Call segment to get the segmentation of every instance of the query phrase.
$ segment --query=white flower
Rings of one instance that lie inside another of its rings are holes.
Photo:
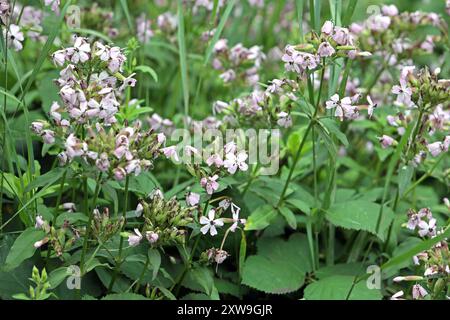
[[[161,149],[161,150],[166,157],[167,158],[171,158],[176,162],[178,162],[180,160],[176,149],[176,146],[169,146],[171,147],[166,147]]]
[[[390,299],[391,300],[404,300],[401,298],[404,294],[404,292],[402,291],[400,291],[398,292],[393,295],[392,296]]]
[[[128,237],[128,242],[130,246],[135,246],[139,245],[140,242],[143,238],[142,234],[141,234],[137,228],[134,229],[134,234],[130,234]]]
[[[224,224],[222,219],[215,219],[215,210],[211,209],[208,214],[208,217],[202,216],[200,219],[200,224],[205,225],[199,230],[204,234],[205,234],[209,232],[211,236],[213,236],[217,235],[217,231],[216,227],[222,227]]]
[[[238,168],[242,171],[246,171],[248,170],[248,166],[245,161],[246,161],[248,157],[247,153],[243,150],[241,150],[235,155],[234,153],[230,153],[226,154],[226,159],[224,162],[224,167],[227,168],[229,173],[234,175]]]
[[[237,228],[239,223],[244,224],[246,223],[246,219],[241,219],[239,218],[239,214],[241,209],[236,205],[233,203],[231,203],[232,218],[233,222],[232,226],[230,227],[230,231],[235,232],[236,228]]]
[[[406,81],[400,80],[400,87],[399,85],[395,85],[392,89],[392,93],[396,94],[397,96],[397,102],[398,102],[402,104],[409,105],[412,103],[411,99],[412,93],[412,89],[407,85]]]
[[[140,203],[138,203],[137,208],[136,206],[135,213],[136,217],[140,217],[142,215],[143,209],[144,209],[142,204]]]
[[[217,176],[219,175],[215,175],[211,177],[203,177],[200,182],[201,186],[206,189],[207,194],[211,195],[212,194],[219,188],[219,184],[217,181],[219,177]]]
[[[370,96],[368,94],[367,98],[368,104],[369,102],[368,108],[368,112],[369,118],[371,118],[375,109],[377,108],[377,104],[374,104]]]
[[[12,24],[9,26],[9,30],[8,33],[6,29],[3,30],[3,36],[7,39],[8,45],[12,47],[16,51],[21,51],[23,47],[22,43],[24,40],[24,36],[22,32],[21,33],[20,28],[18,25]]]
[[[350,97],[344,97],[344,98],[340,100],[339,96],[340,95],[336,94],[331,97],[329,101],[326,102],[326,109],[331,109],[335,108],[335,116],[339,118],[342,122],[345,118],[352,119],[356,119],[359,114],[357,107],[353,106],[352,105],[352,101]]]
[[[436,235],[436,219],[432,218],[433,219],[430,219],[428,223],[424,221],[420,221],[418,224],[419,229],[421,229],[418,232],[421,237],[424,237],[428,235],[432,237]]]
[[[38,229],[42,228],[42,226],[43,226],[45,222],[42,217],[41,215],[37,215],[36,217],[35,228]]]
[[[71,59],[72,63],[79,63],[79,62],[83,63],[89,60],[89,54],[91,51],[90,45],[85,39],[81,37],[77,37],[75,41],[74,47],[72,48],[73,52]]]

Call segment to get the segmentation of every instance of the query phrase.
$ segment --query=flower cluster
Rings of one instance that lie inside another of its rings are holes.
[[[292,126],[292,119],[290,115],[291,103],[297,99],[295,94],[298,90],[298,85],[295,81],[287,79],[272,79],[269,83],[265,90],[256,89],[248,95],[234,99],[230,102],[216,101],[213,105],[213,114],[221,115],[223,124],[227,127],[237,128],[243,125],[248,125],[254,128],[264,128],[275,125],[286,128]]]
[[[46,235],[40,240],[35,242],[34,245],[35,248],[39,248],[44,245],[47,244],[52,247],[57,257],[59,257],[66,251],[70,250],[73,246],[76,241],[80,238],[81,232],[72,225],[66,219],[63,223],[61,227],[57,229],[55,225],[51,225],[50,223],[43,219],[41,215],[36,216],[35,229],[42,229]]]
[[[101,213],[98,209],[94,209],[92,223],[91,228],[92,226],[92,233],[97,240],[98,238],[101,243],[105,243],[109,239],[119,232],[123,228],[125,221],[123,217],[121,217],[118,219],[110,219],[109,208],[104,208]]]
[[[236,81],[240,81],[250,86],[256,86],[260,78],[259,77],[258,71],[266,57],[260,46],[254,46],[250,48],[246,48],[240,43],[230,48],[229,48],[227,39],[219,39],[213,48],[214,56],[212,63],[213,68],[221,71],[220,77],[224,83],[230,83]]]
[[[410,149],[414,152],[413,164],[417,165],[420,164],[428,151],[434,158],[443,152],[447,152],[450,146],[450,135],[448,135],[448,131],[450,123],[450,112],[448,108],[450,97],[449,85],[450,81],[445,79],[438,79],[439,70],[432,73],[426,68],[416,74],[413,66],[406,66],[401,71],[400,80],[400,84],[393,86],[392,92],[396,97],[396,105],[400,108],[405,108],[395,115],[388,115],[387,120],[388,124],[396,129],[399,135],[403,135],[407,126],[414,120],[414,115],[418,113],[417,130],[417,134],[414,141],[409,142],[413,145]],[[396,144],[395,139],[386,135],[380,140],[384,148]],[[430,142],[436,140],[436,136],[438,141]]]
[[[322,27],[320,35],[312,33],[306,36],[307,43],[296,45],[287,45],[282,60],[285,64],[286,71],[290,72],[294,72],[303,78],[308,72],[322,68],[325,60],[323,59],[347,56],[351,58],[370,56],[370,52],[361,52],[355,45],[355,40],[349,29],[342,27],[336,26],[330,21],[326,21]]]
[[[151,246],[161,246],[173,244],[183,244],[185,241],[185,236],[187,232],[187,226],[193,221],[192,212],[196,209],[193,207],[182,207],[176,197],[166,201],[161,191],[157,189],[151,193],[149,201],[141,200],[136,210],[137,217],[142,215],[144,222],[140,232],[136,227],[133,234],[128,234],[128,242],[130,246],[137,246],[145,238]]]
[[[427,296],[432,295],[434,299],[442,299],[446,297],[450,276],[450,267],[449,265],[450,253],[447,241],[443,239],[428,250],[420,253],[413,257],[413,261],[414,265],[423,270],[423,275],[412,275],[395,277],[393,281],[398,283],[406,281],[412,282],[416,282],[412,287],[412,297],[414,300],[426,298]],[[408,210],[408,220],[406,227],[411,230],[417,230],[420,237],[433,238],[442,232],[437,229],[436,220],[429,208],[423,208],[417,212],[413,210]],[[402,290],[393,295],[391,299],[399,301],[404,294]]]
[[[384,59],[387,58],[389,64],[393,65],[403,60],[408,59],[415,53],[432,53],[436,43],[444,39],[442,36],[447,33],[448,28],[444,20],[438,14],[431,12],[402,12],[401,15],[395,5],[386,5],[382,7],[380,14],[373,15],[363,23],[353,23],[349,28],[352,35],[358,39],[361,47]],[[430,25],[436,27],[441,31],[441,36],[428,34],[422,39],[412,39],[409,37],[418,27]]]
[[[97,42],[92,45],[83,38],[77,37],[73,46],[53,53],[53,59],[56,65],[64,67],[56,81],[60,89],[60,96],[64,106],[54,102],[50,109],[51,124],[40,121],[32,122],[32,130],[43,138],[44,143],[51,144],[58,142],[63,151],[58,156],[62,165],[69,163],[76,158],[82,158],[86,162],[96,166],[101,172],[105,172],[119,180],[130,174],[138,175],[143,170],[147,170],[152,167],[152,160],[158,156],[160,148],[165,141],[165,136],[154,132],[150,130],[144,131],[141,122],[137,121],[131,126],[126,126],[119,125],[116,115],[119,110],[119,102],[124,90],[130,86],[134,86],[136,80],[131,75],[126,77],[121,74],[126,57],[119,47],[110,47]]]

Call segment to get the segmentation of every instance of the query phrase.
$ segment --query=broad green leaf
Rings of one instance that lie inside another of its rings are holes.
[[[34,243],[38,241],[43,239],[45,234],[43,230],[39,230],[34,228],[35,227],[30,227],[22,232],[19,236],[15,241],[10,250],[5,262],[5,267],[9,270],[13,269],[21,264],[25,260],[33,256],[36,250]]]
[[[287,242],[279,238],[263,238],[258,241],[258,254],[248,257],[245,263],[243,271],[242,283],[248,286],[267,293],[278,294],[283,294],[296,291],[303,285],[305,277],[305,273],[311,271],[311,263],[308,251],[308,246],[306,238],[304,235],[298,233],[291,236]]]
[[[265,205],[258,208],[248,217],[247,222],[245,226],[245,230],[249,231],[254,230],[260,230],[266,228],[277,214],[277,212],[272,206],[268,205]]]
[[[59,286],[65,279],[65,278],[71,274],[72,273],[68,272],[68,268],[66,267],[60,267],[50,272],[49,277],[50,289],[53,289]]]
[[[386,207],[384,209],[383,218],[381,222],[378,234],[376,234],[377,221],[380,211],[381,206],[379,204],[362,200],[356,200],[352,201],[337,203],[331,206],[326,213],[326,218],[332,223],[337,226],[349,229],[367,231],[378,236],[381,240],[385,240],[385,233],[391,221],[393,220],[394,214],[390,208]]]
[[[305,288],[304,297],[307,300],[346,300],[352,286],[355,277],[342,275],[334,275],[312,283]],[[355,285],[348,299],[351,300],[381,300],[382,295],[379,289],[374,289],[372,290],[368,288],[365,281],[361,281]]]

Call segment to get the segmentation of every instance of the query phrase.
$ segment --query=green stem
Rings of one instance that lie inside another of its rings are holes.
[[[298,162],[300,158],[300,155],[306,142],[308,136],[315,122],[316,121],[312,118],[306,130],[302,140],[295,156],[294,159],[293,163],[290,170],[278,202],[277,207],[280,207],[284,200],[284,197],[287,191],[289,185],[291,181],[293,173]]]
[[[146,261],[143,268],[141,273],[137,281],[136,286],[134,292],[137,293],[138,293],[140,288],[140,284],[142,281],[145,275],[145,273],[148,267],[150,259],[149,260],[149,256],[147,253]]]
[[[108,288],[108,292],[111,292],[112,289],[117,277],[118,273],[118,272],[123,261],[122,260],[122,255],[124,238],[121,235],[120,237],[119,252],[114,270],[114,272],[109,285]],[[127,174],[125,182],[125,197],[122,215],[122,217],[124,220],[123,226],[122,227],[122,231],[126,224],[126,215],[128,203],[128,197],[129,181],[129,177]]]

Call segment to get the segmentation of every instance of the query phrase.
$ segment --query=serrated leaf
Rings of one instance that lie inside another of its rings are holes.
[[[263,238],[258,241],[258,254],[248,257],[243,268],[243,272],[242,283],[248,286],[267,293],[278,294],[283,294],[296,291],[303,285],[305,277],[305,273],[311,271],[311,262],[308,253],[306,236],[297,233],[291,236],[287,242],[279,238]]]
[[[347,296],[351,289],[355,277],[342,275],[334,275],[312,283],[305,288],[304,297],[307,300],[343,300],[347,299]],[[379,289],[369,289],[367,286],[365,281],[359,281],[354,287],[348,299],[351,300],[381,300],[382,295]]]
[[[326,218],[332,223],[337,226],[349,229],[367,231],[378,236],[381,240],[385,240],[385,232],[393,218],[394,214],[390,208],[385,207],[383,211],[383,218],[381,222],[378,234],[376,234],[377,221],[380,213],[381,205],[375,203],[362,200],[356,200],[333,204],[326,213]]]

